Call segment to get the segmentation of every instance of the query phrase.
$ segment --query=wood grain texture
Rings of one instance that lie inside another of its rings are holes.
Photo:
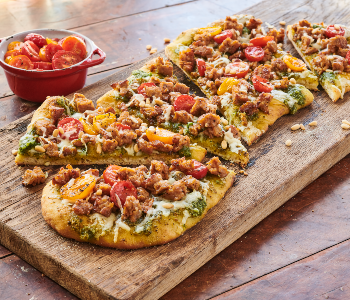
[[[11,254],[13,253],[6,248],[0,245],[0,259]]]
[[[299,261],[285,268],[279,272],[274,272],[263,277],[257,281],[253,281],[246,285],[216,297],[212,299],[218,300],[235,299],[239,300],[268,299],[272,300],[303,299],[350,299],[350,293],[349,279],[350,271],[349,267],[350,260],[350,240],[320,252],[311,257]]]
[[[280,272],[289,265],[343,241],[349,239],[350,225],[349,221],[350,209],[350,204],[348,200],[350,196],[350,154],[326,172],[239,239],[162,297],[162,300],[183,299],[208,299],[217,295],[245,284],[253,280],[257,284],[265,274],[272,272]],[[325,288],[331,290],[336,287],[332,281]],[[318,288],[319,281],[314,279],[313,288]]]

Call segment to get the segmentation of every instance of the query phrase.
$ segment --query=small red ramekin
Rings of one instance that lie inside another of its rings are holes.
[[[47,96],[65,96],[80,89],[85,85],[88,68],[103,63],[107,55],[94,44],[92,40],[81,34],[76,32],[67,30],[45,29],[38,29],[19,33],[0,40],[0,64],[4,70],[10,89],[18,96],[26,100],[34,102],[43,102]],[[4,56],[7,51],[8,44],[14,41],[24,41],[24,38],[30,33],[36,33],[51,38],[62,38],[76,33],[85,39],[87,50],[87,57],[79,63],[71,67],[60,70],[49,70],[45,71],[25,70],[13,67],[4,62]],[[97,59],[91,59],[95,53],[101,57]]]

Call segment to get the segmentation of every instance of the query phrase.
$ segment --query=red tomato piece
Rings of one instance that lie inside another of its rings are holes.
[[[76,64],[82,61],[82,59],[75,53],[63,50],[61,50],[56,52],[52,59],[53,69],[62,69],[67,68]]]
[[[266,79],[256,75],[254,76],[253,76],[252,80],[255,90],[259,92],[263,92],[268,93],[272,91],[273,89],[273,87],[271,83]]]
[[[105,182],[112,186],[117,182],[116,175],[117,170],[120,169],[120,166],[114,165],[110,165],[110,166],[106,168],[106,169],[103,173],[103,177]]]
[[[39,54],[39,48],[31,41],[29,40],[25,42],[22,48],[22,51],[23,55],[27,56],[31,61],[36,62],[41,60]]]
[[[22,50],[9,50],[11,51],[7,51],[5,54],[4,58],[5,60],[8,56],[12,56],[15,57],[13,56],[23,55],[22,52]]]
[[[148,97],[147,96],[144,90],[146,86],[148,87],[157,86],[153,83],[143,83],[138,87],[137,91],[138,89],[138,94],[142,94],[144,97]]]
[[[58,51],[62,51],[63,50],[61,46],[53,43],[49,43],[45,48],[45,53],[47,60],[48,61],[52,61],[52,60],[54,56]]]
[[[226,38],[230,38],[234,35],[233,34],[231,30],[225,30],[223,31],[219,34],[215,36],[214,37],[215,42],[219,44],[221,44]]]
[[[345,31],[342,27],[338,25],[339,26],[339,30],[338,27],[336,30],[335,25],[329,25],[326,30],[326,34],[328,38],[331,38],[337,36],[343,36],[345,35]]]
[[[83,131],[83,126],[81,122],[74,118],[69,117],[65,118],[60,121],[59,122],[57,126],[58,128],[61,127],[64,131],[64,133],[62,135],[60,132],[60,136],[64,138],[68,138],[70,140],[78,139],[79,135],[80,132]]]
[[[272,36],[260,36],[262,37],[257,37],[250,40],[250,44],[251,43],[255,46],[264,47],[266,46],[268,42],[274,40],[274,37]]]
[[[27,56],[23,55],[13,57],[10,61],[9,64],[10,65],[17,68],[28,70],[32,70],[34,67],[33,63],[32,62]]]
[[[237,61],[227,65],[225,68],[225,76],[232,77],[240,78],[245,77],[248,73],[249,69],[249,65],[246,63],[241,61]]]
[[[256,61],[261,61],[264,57],[265,53],[262,47],[258,46],[250,46],[246,48],[245,48],[244,52],[246,57],[248,60],[253,62]]]
[[[61,40],[58,38],[53,38],[50,40],[57,42],[57,43]]]
[[[32,41],[34,44],[40,48],[47,44],[47,42],[45,38],[42,35],[34,33],[30,33],[25,37],[24,42],[28,41]]]
[[[43,70],[51,70],[53,69],[52,64],[53,63],[45,62],[35,62],[33,63],[34,65],[34,69]]]
[[[72,34],[74,35],[70,35],[76,37],[80,39],[85,43],[85,39],[81,36],[77,34]]]
[[[111,197],[111,199],[117,207],[121,208],[119,204],[123,207],[128,196],[133,196],[137,199],[137,191],[134,185],[129,181],[120,180],[115,183],[114,184],[112,188],[110,193]],[[120,199],[120,203],[119,202]]]
[[[346,55],[346,58],[349,64],[350,64],[350,50],[349,50]]]
[[[206,76],[205,75],[206,67],[205,61],[202,59],[197,59],[196,61],[199,75],[202,77]]]
[[[201,179],[205,177],[206,176],[208,171],[207,167],[203,164],[195,160],[194,161],[194,170],[190,172],[187,172],[186,175],[192,175],[193,177],[197,179]]]
[[[177,111],[184,110],[190,113],[191,110],[196,101],[194,98],[189,95],[181,95],[179,96],[178,96],[173,105],[176,112]]]
[[[128,125],[123,124],[121,123],[117,123],[116,126],[118,129],[119,130],[123,130],[130,129],[132,128]]]
[[[83,59],[87,58],[86,57],[86,46],[84,42],[81,38],[82,37],[70,36],[66,38],[65,38],[61,45],[63,49],[64,50],[73,52],[80,56]]]

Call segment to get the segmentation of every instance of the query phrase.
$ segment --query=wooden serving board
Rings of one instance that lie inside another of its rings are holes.
[[[314,104],[292,116],[286,116],[278,120],[258,143],[249,148],[251,161],[247,170],[248,176],[238,176],[235,184],[217,206],[210,210],[205,219],[176,240],[166,245],[133,251],[120,251],[77,242],[59,236],[48,226],[42,217],[40,202],[43,185],[27,189],[21,185],[21,177],[25,170],[16,166],[10,150],[18,148],[18,140],[24,133],[32,115],[24,117],[0,129],[0,200],[0,243],[8,248],[64,287],[83,299],[155,299],[160,297],[233,242],[350,152],[350,131],[345,131],[340,127],[342,118],[350,120],[350,101],[348,95],[334,105],[323,90],[315,94]],[[345,23],[348,12],[344,1],[333,2],[332,11],[314,11],[320,6],[318,1],[296,1],[291,4],[284,0],[272,6],[268,0],[244,12],[252,13],[270,23],[275,24],[282,20],[292,23],[302,18],[308,18],[312,21],[323,21],[333,23]],[[124,79],[134,70],[141,66],[151,58],[144,60],[81,90],[90,99],[96,100],[110,89],[109,85],[118,80]],[[176,75],[200,95],[198,89],[186,80],[182,72],[176,68]],[[291,132],[290,126],[302,123],[307,127],[305,131]],[[52,178],[58,167],[43,167],[50,175],[47,182]],[[319,125],[313,128],[306,125],[315,119]],[[288,138],[293,141],[292,147],[286,147],[284,143]],[[290,43],[287,43],[287,50],[291,50]]]

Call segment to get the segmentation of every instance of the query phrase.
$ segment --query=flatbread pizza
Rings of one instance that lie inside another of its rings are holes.
[[[205,94],[213,103],[218,105],[222,113],[228,121],[238,129],[244,141],[249,145],[258,140],[278,118],[288,113],[293,114],[298,110],[312,103],[313,95],[308,89],[317,90],[318,78],[309,70],[303,62],[282,50],[282,44],[284,37],[284,29],[277,30],[273,28],[266,33],[261,20],[249,15],[238,15],[234,16],[227,16],[225,20],[218,20],[203,28],[194,28],[185,31],[166,47],[165,53],[174,63],[178,65],[193,82],[198,85]]]
[[[205,165],[193,160],[185,160],[185,158],[174,159],[171,163],[170,169],[164,162],[153,160],[149,169],[142,165],[136,168],[123,167],[111,165],[100,175],[98,170],[92,169],[82,172],[78,169],[73,169],[70,165],[60,170],[44,188],[42,198],[42,213],[46,222],[61,235],[65,237],[102,246],[123,249],[134,249],[164,244],[176,238],[195,225],[204,217],[208,210],[217,204],[234,182],[235,176],[234,171],[228,171],[220,162],[218,158],[214,157]]]
[[[297,23],[287,27],[287,36],[310,69],[318,76],[321,84],[334,103],[340,98],[342,99],[345,93],[350,90],[350,28],[337,24],[328,26],[323,23],[311,23],[306,20],[302,20]]]

